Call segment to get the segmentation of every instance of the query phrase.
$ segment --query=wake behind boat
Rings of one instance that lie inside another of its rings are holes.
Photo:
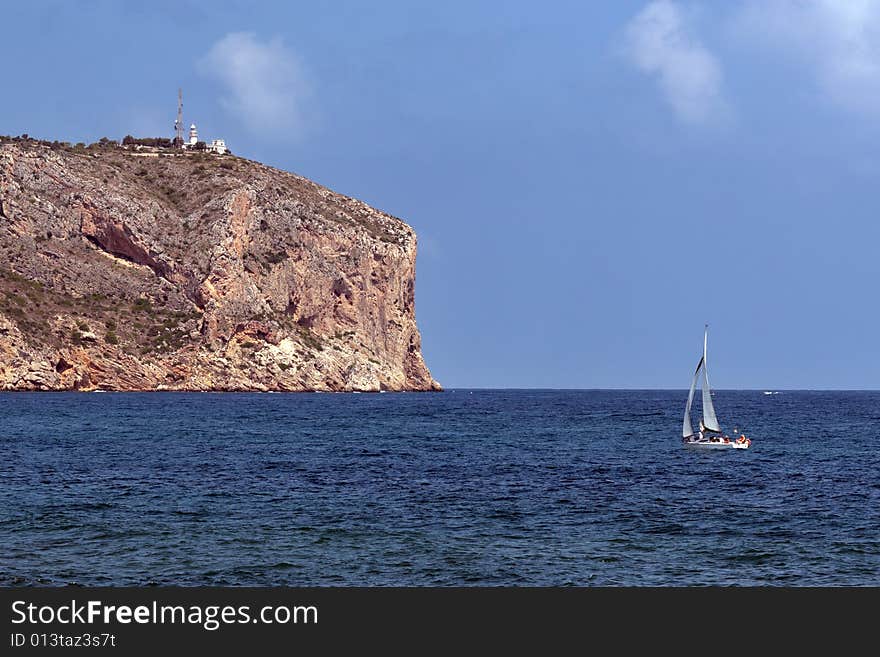
[[[752,441],[743,434],[734,439],[722,434],[715,412],[708,378],[707,363],[707,343],[708,325],[706,325],[704,336],[704,347],[703,354],[696,368],[688,396],[686,406],[683,423],[683,443],[685,447],[705,449],[748,449]],[[699,432],[695,434],[691,424],[690,413],[697,382],[702,371],[702,415]]]

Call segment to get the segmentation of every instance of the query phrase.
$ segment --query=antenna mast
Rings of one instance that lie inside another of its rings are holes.
[[[175,122],[175,137],[174,142],[176,146],[180,146],[184,143],[183,136],[183,117],[182,110],[183,106],[182,99],[182,89],[179,87],[178,94],[178,103],[177,118]]]

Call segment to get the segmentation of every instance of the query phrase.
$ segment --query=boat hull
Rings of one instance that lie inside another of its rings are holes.
[[[750,441],[742,442],[731,441],[723,442],[714,442],[702,440],[696,441],[684,441],[683,444],[686,448],[695,449],[706,449],[710,450],[729,449],[748,449],[750,445]]]

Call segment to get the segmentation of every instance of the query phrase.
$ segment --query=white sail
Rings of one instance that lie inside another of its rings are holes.
[[[712,401],[710,387],[708,378],[707,357],[707,341],[708,325],[704,335],[704,352],[702,361],[703,369],[702,403],[703,409],[703,413],[702,422],[706,429],[713,432],[721,433],[721,432]]]
[[[703,359],[701,359],[698,364],[694,373],[692,384],[690,388],[683,420],[683,438],[687,438],[693,435],[693,431],[690,419],[690,413],[699,373],[703,363]]]

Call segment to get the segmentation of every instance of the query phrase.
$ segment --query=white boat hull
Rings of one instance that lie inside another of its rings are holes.
[[[715,442],[704,440],[698,440],[696,441],[684,441],[683,445],[688,448],[697,449],[709,449],[713,450],[722,449],[748,449],[751,441],[743,442],[730,441],[724,442]]]

